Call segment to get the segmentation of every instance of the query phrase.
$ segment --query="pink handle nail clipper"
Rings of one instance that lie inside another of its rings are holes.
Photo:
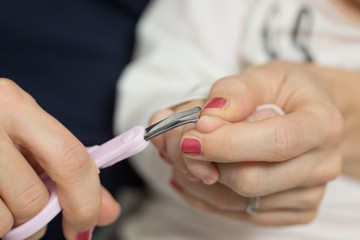
[[[114,164],[138,153],[144,150],[149,144],[149,140],[155,137],[179,126],[189,123],[196,123],[199,119],[200,107],[195,107],[195,108],[175,114],[146,128],[139,126],[134,127],[129,130],[99,146],[94,146],[87,148],[88,151],[94,160],[97,168],[100,169],[108,167]],[[50,222],[62,209],[58,200],[56,189],[56,183],[51,180],[48,175],[44,174],[40,177],[48,189],[50,194],[49,201],[43,210],[37,215],[25,223],[14,228],[1,238],[4,240],[17,240],[27,238],[37,232]]]

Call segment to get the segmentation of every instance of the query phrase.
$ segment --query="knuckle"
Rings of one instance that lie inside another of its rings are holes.
[[[268,79],[274,81],[274,79],[280,80],[284,79],[288,72],[291,65],[290,63],[285,61],[279,60],[274,60],[264,65],[256,66],[252,66],[247,68],[242,72],[247,75],[256,77],[256,76],[260,79]]]
[[[339,153],[338,155],[334,157],[332,161],[328,164],[328,168],[326,168],[323,179],[324,182],[328,182],[333,180],[339,176],[341,174],[342,170],[342,158]]]
[[[228,77],[224,77],[215,82],[213,86],[221,85],[225,84],[229,84],[229,85],[233,84],[234,80],[236,83],[238,80],[239,79],[235,76],[226,76]]]
[[[90,220],[90,222],[97,217],[100,211],[101,203],[101,201],[90,201],[92,202],[84,203],[82,204],[73,209],[72,208],[71,216],[72,214],[72,219],[80,223],[88,223]]]
[[[88,163],[89,159],[89,154],[81,143],[77,141],[70,144],[66,144],[66,142],[61,148],[60,153],[58,157],[58,162],[60,166],[61,173],[65,174],[68,176],[76,176],[85,166]]]
[[[327,126],[331,126],[331,127],[327,129],[328,133],[327,139],[331,142],[333,142],[336,144],[339,142],[342,136],[343,132],[344,125],[344,121],[341,114],[338,109],[336,109],[333,105],[333,110],[331,111],[329,111],[327,118],[329,121],[329,125]]]
[[[238,141],[238,137],[237,134],[225,134],[224,139],[222,139],[224,144],[225,154],[224,152],[223,156],[228,156],[229,160],[232,162],[236,162],[238,158],[238,153],[236,152],[236,148],[232,147],[235,146],[237,146]]]
[[[23,93],[25,93],[17,84],[10,80],[5,78],[0,78],[0,104],[1,104],[3,108],[7,108],[16,109],[20,106],[23,106],[25,101],[30,100],[29,95]]]
[[[49,197],[49,195],[47,191],[43,186],[36,184],[32,185],[31,185],[22,192],[16,205],[17,206],[16,211],[17,215],[18,215],[23,219],[27,219],[32,217],[39,213],[46,205],[48,201]]]
[[[277,125],[274,129],[273,138],[274,144],[270,145],[273,146],[272,153],[273,161],[282,161],[286,160],[294,154],[294,151],[300,147],[300,140],[301,132],[299,128],[296,123],[290,123],[285,123],[277,124]]]
[[[331,155],[331,156],[320,161],[318,166],[312,173],[311,178],[312,184],[319,184],[328,182],[333,180],[338,177],[341,173],[342,169],[342,157],[340,153],[336,152]]]
[[[317,216],[317,210],[311,210],[313,211],[308,211],[301,214],[300,213],[299,219],[298,217],[295,224],[308,224],[312,222]]]
[[[230,132],[226,132],[226,133],[218,137],[216,144],[220,141],[222,148],[215,152],[216,156],[216,158],[221,158],[226,161],[233,162],[237,162],[239,158],[239,152],[237,152],[237,148],[233,146],[238,146],[239,144],[239,137],[235,134],[231,134]],[[206,149],[204,152],[204,156],[207,157],[206,154]],[[211,146],[209,147],[215,149],[216,146]]]
[[[203,167],[199,166],[187,165],[189,172],[184,169],[185,175],[188,177],[193,178],[193,177],[201,179],[207,176],[208,170]]]
[[[341,173],[342,168],[342,164],[341,157],[340,157],[335,160],[333,160],[333,162],[328,164],[328,167],[324,169],[323,174],[322,181],[324,182],[328,182],[333,180],[338,177]]]
[[[318,207],[321,200],[322,199],[325,187],[324,186],[320,188],[316,188],[316,189],[311,191],[307,194],[305,194],[300,198],[298,199],[299,203],[299,205],[305,208],[306,209],[313,209]]]
[[[232,91],[236,89],[244,87],[244,83],[243,78],[241,75],[236,75],[238,76],[228,76],[220,79],[215,82],[211,88],[211,93],[213,92],[217,92],[217,90],[225,89],[229,89],[229,91]]]
[[[94,224],[94,220],[96,219],[100,212],[101,208],[101,196],[99,195],[100,196],[95,196],[91,198],[84,198],[78,201],[74,204],[63,209],[64,213],[65,214],[67,218],[71,220],[71,222],[78,224],[83,225],[84,229],[90,225]]]
[[[235,175],[233,177],[233,189],[242,196],[249,197],[256,197],[261,195],[263,188],[263,169],[260,167],[244,167],[240,169],[239,169]]]
[[[0,225],[0,237],[1,237],[6,234],[6,233],[10,231],[14,224],[14,220],[12,215],[8,209],[4,207],[3,207],[1,208],[0,209],[0,220],[1,218]]]
[[[267,65],[263,65],[259,66],[250,66],[246,68],[242,71],[242,75],[244,76],[248,76],[257,78],[258,77],[262,77],[260,76],[264,73],[264,69],[266,72],[267,68]]]
[[[28,238],[25,239],[27,240],[38,240],[43,238],[45,234],[47,229],[47,225],[45,226],[37,232],[32,235]]]

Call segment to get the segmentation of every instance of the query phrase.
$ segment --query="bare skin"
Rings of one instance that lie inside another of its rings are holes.
[[[358,178],[360,153],[358,146],[360,139],[360,99],[357,92],[360,87],[360,73],[319,67],[314,65],[274,62],[262,66],[245,69],[240,75],[221,79],[214,84],[207,99],[188,102],[173,109],[161,111],[154,116],[153,122],[160,116],[183,110],[192,106],[206,103],[219,98],[226,99],[226,104],[220,107],[203,109],[200,120],[195,127],[187,126],[154,139],[154,143],[164,158],[174,163],[174,182],[184,190],[179,192],[189,203],[202,210],[241,220],[247,220],[260,225],[274,225],[278,226],[307,223],[315,218],[327,183],[335,178],[342,172]],[[284,117],[266,113],[261,116],[252,117],[257,106],[268,103],[276,104],[285,111]],[[262,196],[262,206],[256,216],[249,216],[243,213],[248,197]],[[188,139],[197,139],[201,146],[200,151],[190,154],[179,147]],[[196,181],[201,179],[205,184]],[[284,199],[279,202],[273,199]],[[246,121],[250,117],[253,122]]]
[[[353,24],[360,26],[360,1],[358,0],[330,0],[335,7],[336,7],[338,11],[342,13],[343,16],[347,19]]]
[[[9,79],[0,79],[0,143],[0,167],[2,171],[0,178],[0,237],[7,233],[11,228],[25,222],[36,215],[47,203],[49,196],[48,192],[38,175],[45,171],[57,184],[57,190],[60,203],[63,208],[63,229],[66,239],[77,239],[78,234],[92,229],[97,225],[105,225],[114,221],[120,213],[120,206],[106,190],[101,187],[96,167],[85,147],[62,125],[55,119],[43,110],[30,95]],[[35,239],[41,237],[45,231],[41,230],[30,239]]]

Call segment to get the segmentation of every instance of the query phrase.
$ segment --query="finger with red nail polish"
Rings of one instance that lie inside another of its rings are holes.
[[[77,235],[77,240],[90,240],[92,239],[92,235],[93,229],[89,229],[86,231],[82,232]]]
[[[181,145],[181,149],[182,153],[187,154],[201,154],[201,142],[199,139],[195,138],[184,138],[182,141]]]

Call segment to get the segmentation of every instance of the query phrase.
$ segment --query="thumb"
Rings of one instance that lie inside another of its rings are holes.
[[[221,79],[214,83],[208,96],[209,102],[205,106],[201,114],[203,116],[215,116],[232,123],[242,121],[246,119],[255,111],[257,106],[271,103],[279,105],[281,108],[283,103],[279,101],[278,96],[283,86],[286,79],[287,73],[291,68],[292,65],[287,63],[280,63],[276,62],[261,66],[253,67],[245,69],[241,74]]]

